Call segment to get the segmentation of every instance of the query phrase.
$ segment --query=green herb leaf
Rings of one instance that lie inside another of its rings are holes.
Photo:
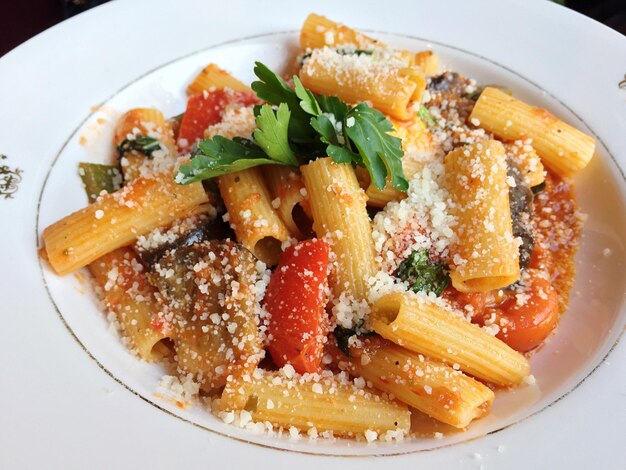
[[[314,94],[309,90],[304,87],[298,77],[294,75],[293,79],[295,87],[295,91],[296,95],[300,98],[300,108],[309,114],[316,116],[322,113],[322,112]]]
[[[376,187],[382,190],[386,185],[386,176],[390,176],[393,187],[401,191],[407,191],[408,183],[404,176],[401,161],[403,153],[400,139],[389,134],[393,129],[391,122],[381,113],[365,104],[361,103],[349,111],[346,116],[344,131],[358,150],[362,158],[363,164],[368,170]]]
[[[133,151],[138,151],[142,153],[147,157],[151,157],[154,151],[159,150],[161,147],[160,143],[158,139],[146,136],[136,136],[135,139],[124,139],[117,147],[118,154],[120,159],[128,152]]]
[[[192,158],[189,165],[181,165],[175,177],[176,184],[188,184],[260,165],[273,164],[282,164],[282,162],[268,158],[260,147],[248,139],[236,138],[232,140],[216,135],[213,139],[201,141],[198,145],[198,149]]]
[[[262,63],[257,61],[255,62],[254,73],[260,79],[251,84],[252,89],[257,95],[261,99],[275,105],[282,103],[287,103],[292,110],[297,102],[297,96],[294,90],[279,76]]]
[[[428,126],[434,126],[437,124],[436,123],[429,110],[423,105],[421,105],[418,112],[418,117]]]
[[[450,280],[447,266],[441,263],[431,263],[427,249],[415,251],[401,263],[396,272],[396,276],[404,281],[408,281],[410,285],[410,289],[416,292],[422,291],[427,293],[432,292],[439,296],[449,284]]]
[[[350,108],[347,104],[343,102],[336,96],[332,96],[318,95],[317,100],[321,108],[324,113],[329,113],[335,116],[336,122],[343,122]]]
[[[315,133],[309,124],[310,115],[301,108],[300,103],[300,99],[295,92],[283,79],[260,62],[255,62],[254,74],[260,79],[251,84],[252,89],[260,99],[277,106],[285,102],[291,112],[291,117],[289,125],[289,131],[290,139],[296,142],[309,142],[315,139]]]
[[[403,173],[401,160],[403,153],[400,139],[388,134],[394,129],[392,125],[383,114],[363,103],[351,108],[336,97],[317,96],[305,89],[295,76],[294,81],[296,90],[292,90],[283,80],[261,63],[256,62],[255,73],[261,81],[253,82],[252,87],[259,97],[273,104],[286,103],[292,113],[289,128],[289,140],[294,144],[305,144],[312,155],[325,152],[339,162],[347,162],[350,156],[353,163],[366,167],[370,173],[375,186],[381,189],[386,186],[386,178],[389,174],[393,187],[404,192],[409,188]],[[324,149],[321,144],[327,144],[332,147]],[[347,121],[351,123],[351,127],[346,126]]]
[[[323,143],[334,145],[341,145],[345,144],[345,138],[342,132],[338,131],[334,115],[327,113],[323,113],[316,117],[311,118],[311,126],[316,130],[319,135],[320,139]]]
[[[270,105],[262,105],[255,120],[258,127],[253,134],[254,140],[270,158],[284,164],[297,166],[299,163],[289,145],[288,136],[288,128],[291,114],[287,104],[281,103],[275,113]]]
[[[335,145],[329,145],[326,150],[327,154],[332,158],[334,162],[339,163],[349,163],[353,161],[360,161],[360,156],[349,150]]]

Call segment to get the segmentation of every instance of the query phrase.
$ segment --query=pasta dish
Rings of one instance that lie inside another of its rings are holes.
[[[436,52],[398,49],[313,13],[302,24],[299,53],[289,74],[280,75],[259,61],[252,65],[257,79],[248,86],[215,64],[207,64],[188,85],[185,113],[169,118],[153,107],[127,110],[116,123],[111,164],[81,163],[78,170],[90,204],[44,229],[41,254],[58,276],[86,268],[106,316],[130,350],[143,360],[164,365],[164,386],[180,389],[182,398],[204,405],[225,422],[267,433],[391,441],[417,435],[416,415],[438,421],[443,432],[465,429],[488,412],[498,389],[524,386],[534,381],[528,359],[553,333],[566,307],[574,276],[574,260],[584,220],[574,200],[572,177],[586,166],[594,154],[595,140],[544,110],[521,101],[502,85],[479,86],[474,80],[441,66]]]

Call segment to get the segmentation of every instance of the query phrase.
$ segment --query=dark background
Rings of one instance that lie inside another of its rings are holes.
[[[0,11],[2,19],[0,26],[0,56],[1,56],[38,33],[74,15],[82,12],[92,7],[105,3],[110,0],[2,0],[3,5]],[[579,0],[557,0],[557,2],[593,18],[626,35],[626,0],[601,0],[597,1]]]

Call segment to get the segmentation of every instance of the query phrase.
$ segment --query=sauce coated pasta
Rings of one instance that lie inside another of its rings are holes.
[[[79,170],[90,204],[43,230],[43,251],[52,269],[60,275],[87,267],[107,315],[138,358],[162,363],[170,372],[161,383],[204,405],[225,422],[270,433],[392,441],[419,434],[411,427],[412,415],[426,414],[447,429],[463,430],[488,413],[498,390],[533,382],[528,356],[552,334],[566,308],[582,221],[574,199],[571,177],[586,166],[595,151],[593,139],[543,110],[522,102],[495,86],[484,87],[454,71],[442,69],[436,52],[400,50],[313,13],[304,22],[294,72],[283,78],[258,61],[253,68],[258,80],[245,85],[216,64],[207,64],[187,86],[188,100],[184,114],[169,119],[154,108],[133,108],[121,116],[114,134],[115,155],[110,165],[81,163]]]

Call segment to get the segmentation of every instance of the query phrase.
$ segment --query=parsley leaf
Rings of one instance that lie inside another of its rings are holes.
[[[396,276],[405,281],[409,282],[411,290],[415,292],[423,291],[428,293],[432,292],[439,296],[449,284],[450,280],[447,266],[441,263],[431,263],[427,249],[415,251],[404,260],[399,266],[396,272]]]
[[[201,141],[198,145],[198,149],[193,155],[189,165],[181,165],[174,179],[179,184],[188,184],[260,165],[273,164],[281,164],[282,162],[270,159],[258,145],[248,139],[236,138],[232,140],[216,135],[213,139]]]
[[[294,90],[280,77],[266,66],[260,62],[255,62],[254,74],[260,79],[251,83],[251,87],[260,99],[277,106],[285,102],[291,112],[291,118],[289,124],[289,131],[290,139],[298,143],[309,143],[316,138],[315,132],[311,127],[309,114],[303,110],[300,104],[300,99]]]
[[[254,140],[265,152],[271,159],[289,165],[297,166],[299,163],[289,145],[288,136],[288,127],[291,113],[288,107],[285,103],[281,103],[276,112],[268,105],[262,105],[256,118],[256,123],[258,127],[253,134]]]
[[[301,109],[305,111],[305,112],[314,116],[318,116],[322,111],[316,99],[314,94],[309,90],[304,87],[298,77],[294,75],[293,79],[295,87],[295,92],[297,96],[301,99],[300,104]]]
[[[363,103],[361,103],[349,111],[346,116],[344,131],[359,151],[364,165],[368,170],[376,187],[382,190],[386,185],[386,176],[390,176],[393,187],[401,191],[407,191],[408,183],[403,174],[401,158],[403,154],[400,139],[389,134],[393,129],[391,122],[380,112]]]
[[[334,145],[329,145],[326,150],[329,156],[337,163],[348,163],[356,161],[360,159],[359,155],[345,148]]]
[[[350,108],[347,104],[343,102],[336,96],[332,96],[318,95],[317,99],[321,108],[323,112],[328,113],[334,115],[337,121],[343,122]]]
[[[311,126],[316,130],[320,137],[320,140],[324,143],[334,145],[341,145],[345,144],[345,138],[342,133],[338,128],[334,115],[327,113],[323,113],[318,116],[311,118]]]

